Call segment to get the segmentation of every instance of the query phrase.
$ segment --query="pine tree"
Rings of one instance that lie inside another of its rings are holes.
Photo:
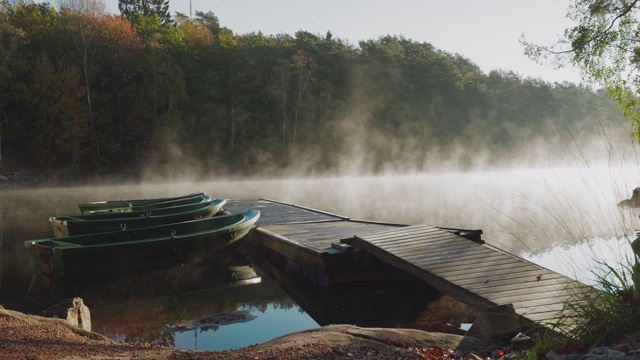
[[[157,15],[163,25],[173,24],[169,10],[169,0],[118,0],[118,7],[122,15],[135,24],[139,15],[148,16]]]

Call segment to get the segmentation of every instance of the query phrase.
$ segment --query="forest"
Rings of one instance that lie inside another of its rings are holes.
[[[429,171],[443,165],[464,169],[477,166],[480,154],[484,166],[510,160],[514,155],[530,156],[541,148],[558,153],[569,143],[586,144],[596,135],[611,141],[631,141],[629,123],[606,93],[581,84],[544,82],[504,70],[483,73],[472,60],[401,36],[384,35],[354,45],[329,32],[319,35],[300,30],[293,34],[237,33],[222,26],[213,12],[170,16],[165,9],[151,12],[121,7],[121,14],[109,14],[98,8],[3,1],[0,12],[0,172],[14,169],[67,179],[116,176],[134,179],[149,173],[171,178],[219,176],[324,175],[348,172]]]

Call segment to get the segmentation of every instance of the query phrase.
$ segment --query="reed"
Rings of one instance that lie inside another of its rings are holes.
[[[581,152],[577,157],[579,165],[587,169],[586,174],[579,179],[589,191],[585,195],[590,197],[589,201],[569,197],[563,192],[556,196],[556,203],[545,207],[539,206],[548,221],[556,224],[556,230],[562,230],[571,244],[561,244],[550,250],[558,252],[552,261],[562,264],[565,268],[556,270],[590,285],[579,290],[571,301],[566,302],[557,322],[550,327],[555,331],[547,333],[543,340],[527,353],[527,358],[539,358],[548,350],[553,349],[560,352],[585,351],[594,347],[609,345],[640,331],[640,257],[632,251],[633,234],[638,225],[638,209],[615,206],[622,197],[624,192],[636,187],[638,162],[639,158],[635,144],[631,152],[616,155],[614,143],[603,137],[608,162],[598,172]],[[536,262],[536,254],[524,257]],[[634,169],[635,175],[626,176],[629,169]],[[577,150],[580,144],[571,143]],[[573,265],[573,275],[569,269]],[[590,206],[581,205],[591,202]]]
[[[565,335],[566,340],[565,344],[577,344],[587,348],[611,344],[621,339],[625,336],[636,333],[640,330],[640,298],[638,290],[640,283],[640,266],[637,255],[631,264],[622,264],[623,271],[605,263],[600,263],[606,272],[597,272],[596,291],[584,291],[573,301],[566,304],[560,322],[574,320],[574,326]]]

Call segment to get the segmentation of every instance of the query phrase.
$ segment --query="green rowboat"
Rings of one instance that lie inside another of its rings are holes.
[[[92,212],[99,211],[103,211],[125,209],[135,206],[140,206],[166,202],[177,201],[196,196],[203,195],[205,193],[195,193],[176,197],[141,199],[125,200],[127,199],[119,200],[112,200],[83,203],[77,204],[80,210],[83,215],[88,215]]]
[[[224,199],[217,199],[200,203],[168,207],[142,211],[124,212],[120,213],[100,212],[89,215],[75,216],[66,216],[50,217],[49,220],[56,237],[62,237],[92,233],[116,231],[120,230],[137,229],[146,227],[210,217],[218,213],[227,200]]]
[[[133,205],[123,208],[112,208],[81,213],[84,215],[107,213],[119,213],[128,212],[145,211],[169,207],[173,207],[183,205],[202,203],[211,200],[211,196],[206,194],[197,194],[192,196],[187,196],[179,199],[175,199],[168,201],[155,202],[150,204],[140,205]]]
[[[25,241],[25,246],[30,252],[36,271],[59,278],[79,277],[94,275],[108,275],[116,273],[128,273],[177,265],[190,261],[203,260],[241,239],[250,231],[261,214],[258,210],[244,212],[145,228],[102,233],[97,233],[67,237]]]

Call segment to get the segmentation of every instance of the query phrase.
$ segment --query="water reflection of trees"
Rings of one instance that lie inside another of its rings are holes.
[[[234,311],[240,308],[252,308],[264,314],[270,305],[278,309],[290,309],[296,306],[295,302],[271,280],[263,276],[261,283],[243,286],[200,291],[191,293],[179,294],[152,299],[143,299],[131,302],[95,308],[91,308],[92,322],[100,327],[97,331],[113,339],[121,339],[127,342],[153,342],[168,346],[174,346],[174,333],[161,332],[168,326],[210,314]]]

